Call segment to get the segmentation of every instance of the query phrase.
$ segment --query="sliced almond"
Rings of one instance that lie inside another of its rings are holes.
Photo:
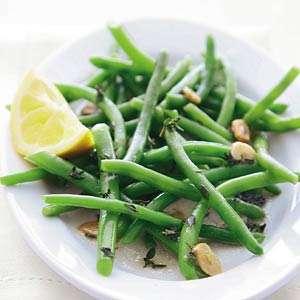
[[[209,246],[205,243],[199,243],[194,247],[192,251],[196,258],[198,264],[201,269],[207,274],[211,276],[218,275],[216,274],[222,273],[222,267],[221,263],[219,259]]]
[[[234,160],[242,160],[240,161],[249,160],[254,160],[255,158],[256,153],[254,149],[249,145],[245,143],[239,142],[235,142],[231,145],[231,149],[230,153]]]
[[[201,100],[200,96],[197,93],[187,86],[182,89],[182,95],[189,101],[195,104],[200,104]]]
[[[88,103],[82,108],[81,113],[83,115],[88,115],[92,114],[96,112],[97,108],[93,103]]]
[[[236,139],[237,140],[241,142],[249,142],[251,134],[250,135],[250,130],[246,122],[242,119],[235,119],[237,120],[233,120],[231,124],[231,129]]]
[[[96,238],[98,233],[98,221],[91,221],[81,224],[78,228],[78,230],[86,236],[89,237]]]

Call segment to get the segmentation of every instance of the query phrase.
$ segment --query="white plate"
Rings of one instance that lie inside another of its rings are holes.
[[[202,297],[207,300],[224,299],[232,300],[239,299],[262,298],[273,292],[288,281],[295,273],[299,265],[300,243],[299,201],[297,187],[282,185],[283,194],[268,204],[267,233],[268,237],[264,244],[265,256],[253,257],[245,249],[224,247],[218,249],[227,271],[220,275],[210,278],[192,281],[183,281],[178,272],[174,258],[161,256],[162,261],[168,260],[168,268],[160,271],[143,269],[141,259],[145,251],[136,247],[119,251],[115,269],[111,277],[105,279],[95,272],[95,246],[77,234],[75,227],[90,216],[83,212],[65,216],[61,219],[50,219],[42,217],[40,212],[43,205],[41,195],[49,192],[49,188],[43,183],[32,183],[6,189],[6,197],[27,240],[34,250],[52,268],[71,283],[95,297],[103,299],[198,299]],[[169,50],[173,62],[188,53],[197,59],[203,46],[206,34],[212,33],[216,39],[218,52],[226,56],[231,63],[238,81],[239,90],[255,99],[261,96],[282,76],[283,72],[265,53],[237,39],[206,26],[171,20],[141,20],[125,24],[140,46],[154,57],[162,47]],[[90,55],[107,53],[112,40],[106,30],[99,30],[65,47],[46,60],[38,69],[41,74],[56,82],[82,82],[95,71],[88,62]],[[272,138],[271,153],[286,165],[294,169],[300,169],[300,160],[298,155],[299,135],[292,133]],[[1,140],[1,168],[3,173],[28,168],[22,159],[16,155],[11,146],[8,127],[8,114],[3,111],[0,116],[3,121]],[[294,84],[285,94],[284,99],[293,104],[290,110],[294,114],[300,111],[299,100],[300,89],[298,84]]]

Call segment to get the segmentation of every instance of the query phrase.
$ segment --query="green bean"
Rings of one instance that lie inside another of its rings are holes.
[[[273,195],[277,195],[281,194],[281,190],[278,186],[274,185],[268,185],[270,186],[266,186],[265,189],[265,190]]]
[[[124,193],[129,197],[132,198],[139,198],[139,197],[155,193],[157,190],[143,182],[135,182],[125,187],[122,191]]]
[[[200,268],[196,266],[191,255],[191,251],[198,241],[199,234],[202,224],[204,218],[208,210],[208,206],[209,201],[207,199],[203,199],[196,207],[193,211],[191,215],[186,221],[183,226],[181,230],[179,241],[178,250],[178,262],[180,271],[185,278],[185,279],[189,280],[207,277],[207,276]]]
[[[167,95],[168,98],[168,95],[177,94],[181,92],[183,88],[187,86],[192,88],[193,87],[194,87],[196,83],[200,80],[201,74],[202,69],[203,71],[203,65],[198,65],[200,66],[195,67],[188,73],[174,86],[170,89]],[[166,99],[164,99],[160,104],[160,106],[164,108],[168,108],[167,104],[168,104]]]
[[[113,72],[120,73],[124,72],[134,74],[134,75],[141,74],[147,74],[147,72],[145,72],[144,68],[140,68],[132,63],[131,61],[119,58],[111,57],[98,56],[94,56],[90,58],[90,62],[95,66],[102,69],[109,70]]]
[[[181,92],[183,88],[187,86],[191,88],[193,88],[196,83],[200,80],[201,76],[201,72],[203,69],[203,65],[199,65],[199,66],[194,67],[190,72],[186,74],[186,76],[181,79],[177,84],[170,89],[169,93],[172,94],[177,94]]]
[[[234,244],[240,244],[233,233],[225,228],[221,228],[211,225],[202,224],[200,232],[200,237],[203,238],[223,243]],[[263,233],[254,232],[252,233],[255,239],[260,243],[262,243],[265,237]]]
[[[298,129],[300,128],[300,117],[290,117],[292,118],[287,118],[283,119],[283,118],[280,120],[275,122],[275,121],[268,124],[265,124],[264,131],[284,132],[285,132],[293,130]]]
[[[230,151],[230,147],[226,145],[217,143],[200,141],[188,141],[183,144],[184,149],[188,154],[192,153],[196,153],[201,154],[205,156],[209,156],[226,157]],[[143,153],[142,164],[148,165],[171,161],[172,159],[169,148],[165,145],[164,147],[153,149]]]
[[[102,211],[99,221],[99,224],[97,240],[97,271],[104,276],[109,276],[112,271],[115,252],[118,218],[119,220],[119,215],[111,212]],[[101,160],[105,157],[115,158],[115,155],[113,147],[113,143],[110,135],[108,126],[105,124],[98,124],[92,128],[92,133],[94,138],[95,146],[97,152],[99,169],[101,166]],[[119,184],[116,176],[105,173],[101,173],[100,176],[101,190],[102,194],[109,194],[109,198],[120,198]]]
[[[119,105],[127,101],[126,96],[126,89],[123,84],[118,84],[118,98],[116,100],[116,104]]]
[[[99,184],[97,179],[90,174],[81,169],[77,167],[73,164],[46,151],[41,151],[25,157],[26,160],[34,164],[50,173],[61,177],[67,180],[83,190],[89,194],[97,196],[101,193]]]
[[[126,214],[136,218],[145,220],[160,226],[180,228],[182,224],[182,221],[178,219],[168,215],[164,213],[154,211],[143,206],[136,204],[126,203],[122,201],[115,199],[109,199],[90,196],[81,195],[63,194],[54,194],[52,195],[45,195],[44,197],[46,204],[52,204],[66,206],[74,206],[95,209],[102,209],[113,212],[118,213]]]
[[[217,121],[222,126],[226,127],[230,124],[234,111],[236,100],[236,82],[234,77],[230,68],[226,63],[224,66],[224,70],[226,77],[226,90],[222,105]]]
[[[205,62],[205,74],[204,78],[199,87],[197,91],[201,99],[201,100],[205,100],[207,97],[213,85],[213,80],[216,67],[215,49],[214,40],[212,36],[208,35],[206,39],[206,43]]]
[[[208,165],[210,167],[218,167],[227,165],[227,161],[226,160],[219,157],[208,157],[201,155],[200,155],[197,153],[191,153],[189,156],[192,162],[198,166],[204,165]]]
[[[189,70],[190,67],[192,62],[190,57],[188,56],[182,60],[177,63],[171,70],[166,77],[162,82],[160,90],[160,97],[165,96],[166,93],[176,84],[186,75]]]
[[[70,206],[64,206],[52,205],[48,205],[44,207],[43,206],[42,213],[45,217],[53,217],[58,216],[64,213],[76,210],[78,209],[78,207]]]
[[[266,137],[262,135],[259,135],[255,138],[254,143],[254,147],[257,151],[256,158],[259,164],[267,170],[275,177],[281,178],[289,182],[294,183],[294,184],[298,182],[298,176],[293,172],[286,167],[281,164],[269,155],[267,151],[268,145]]]
[[[235,165],[227,167],[220,167],[208,170],[204,170],[203,173],[207,178],[211,182],[214,184],[220,181],[228,180],[232,178],[246,175],[250,173],[261,171],[261,168],[254,164],[241,164],[239,165]],[[144,182],[136,182],[138,183],[133,183],[124,188],[123,191],[126,195],[132,198],[137,198],[146,195],[152,194],[157,192],[157,188],[152,187],[154,186],[149,185]]]
[[[68,102],[71,102],[80,99],[85,99],[94,102],[97,96],[97,91],[94,89],[90,87],[85,86],[76,84],[68,84],[56,83],[56,86],[61,93]]]
[[[106,118],[103,112],[98,112],[90,115],[82,115],[78,117],[79,121],[84,125],[88,127],[94,126],[95,125],[99,123],[102,123],[106,121]]]
[[[97,90],[92,88],[76,84],[56,84],[57,87],[63,95],[68,102],[71,102],[80,99],[85,99],[95,104],[97,97]],[[101,112],[99,112],[94,114],[86,116],[80,116],[79,118],[84,125],[88,126],[92,126],[98,123],[105,122],[106,120],[105,115]],[[125,120],[131,119],[137,115],[135,110],[132,109],[130,104],[125,102],[117,106],[118,107],[123,116]]]
[[[141,220],[135,220],[129,227],[127,231],[123,237],[122,236],[121,242],[124,244],[129,244],[135,241],[140,235],[142,231],[144,226],[146,225],[145,221]],[[162,193],[152,200],[146,207],[152,210],[156,211],[160,211],[167,206],[176,200],[176,196],[166,193]]]
[[[168,93],[164,101],[166,102],[166,107],[169,109],[179,109],[186,105],[188,102],[184,96],[180,94],[172,94]]]
[[[206,141],[220,143],[225,145],[229,145],[230,143],[229,141],[219,134],[213,131],[208,128],[197,123],[182,116],[179,116],[178,125],[179,126],[187,133],[195,138]],[[168,115],[170,116],[169,112]]]
[[[209,180],[214,181],[219,181],[223,179],[227,179],[236,176],[243,175],[250,171],[257,171],[257,167],[253,165],[237,165],[231,167],[223,168],[219,168],[211,170],[203,171],[203,173]],[[127,186],[123,191],[130,196],[134,196],[138,197],[146,194],[147,192],[152,193],[154,192],[152,187],[141,182]],[[256,216],[261,216],[261,212],[257,212],[257,206],[248,205],[248,204],[240,201],[239,204],[234,206],[238,212],[247,216],[251,218],[253,216],[259,218]],[[158,197],[151,201],[151,208],[157,210],[162,210],[170,204],[169,200],[169,196],[161,196],[163,197]],[[142,225],[138,225],[143,221],[138,220],[135,225],[131,225],[132,229],[130,230],[136,234],[134,236],[132,233],[131,240],[127,239],[127,243],[133,242],[141,233],[142,229]],[[219,172],[219,178],[217,175]],[[146,175],[148,179],[148,174]]]
[[[264,218],[265,217],[265,213],[263,209],[262,210],[259,206],[249,203],[248,203],[237,198],[229,198],[231,199],[226,199],[232,208],[240,214],[246,216],[251,219],[256,220],[260,220]]]
[[[247,97],[237,93],[236,98],[236,109],[240,114],[244,114],[254,107],[255,103],[255,102]],[[280,117],[271,111],[267,109],[262,115],[260,119],[264,122],[268,124],[271,122],[276,122],[282,120]],[[222,100],[225,96],[225,89],[221,87],[217,88],[212,90],[212,96],[216,97],[216,99],[218,99]]]
[[[168,56],[166,52],[161,52],[157,60],[157,63],[147,89],[144,102],[143,108],[140,115],[140,120],[134,133],[131,143],[127,152],[124,158],[125,160],[134,161],[139,161],[142,155],[143,149],[146,143],[151,124],[152,115],[154,111],[159,96],[159,92],[161,87],[161,83],[163,79],[168,59]]]
[[[101,70],[96,74],[94,75],[89,78],[86,84],[88,87],[92,87],[93,88],[100,85],[105,81],[111,77],[112,73],[110,71],[106,70]]]
[[[101,166],[102,171],[130,177],[138,181],[142,181],[155,188],[162,191],[177,195],[179,197],[187,198],[194,201],[199,201],[199,194],[196,188],[192,185],[186,182],[178,180],[142,166],[138,164],[131,162],[119,160],[103,160]],[[261,170],[255,165],[238,165],[231,167],[222,167],[205,171],[204,173],[210,181],[215,182],[232,178],[232,177],[239,176]],[[267,185],[275,183],[271,179],[267,182],[268,183],[258,187],[268,186]],[[249,188],[245,190],[251,189],[251,185],[247,185]],[[229,194],[228,197],[233,195]],[[238,187],[241,189],[244,187]]]
[[[144,73],[149,73],[150,75],[153,71],[155,67],[155,63],[153,59],[145,53],[140,50],[134,43],[132,39],[130,38],[128,34],[122,26],[118,25],[109,25],[108,28],[116,41],[118,44],[132,61],[136,65],[141,69],[142,69]]]
[[[21,172],[20,172],[9,174],[5,176],[0,177],[0,184],[7,186],[15,185],[17,184],[35,181],[44,179],[48,177],[49,173],[43,169],[41,168],[32,168],[32,169]]]
[[[102,171],[111,173],[115,173],[120,175],[127,176],[139,181],[142,181],[158,189],[168,193],[175,194],[180,197],[185,197],[192,200],[197,201],[199,200],[199,195],[195,194],[195,188],[191,185],[187,183],[170,177],[162,174],[153,170],[146,168],[135,163],[129,161],[119,160],[103,160],[101,166]]]
[[[115,103],[118,97],[118,90],[116,81],[116,77],[114,76],[110,82],[109,81],[107,87],[105,87],[104,92],[105,97],[106,97],[111,100],[111,101]]]
[[[118,109],[116,105],[109,99],[99,92],[99,93],[96,100],[97,107],[98,105],[104,113],[110,121],[110,122],[113,126],[114,130],[114,143],[116,155],[118,158],[122,158],[124,155],[126,151],[126,133],[124,120],[121,113]]]
[[[284,180],[278,178],[274,178],[269,172],[255,172],[257,173],[250,174],[235,178],[229,180],[221,184],[217,187],[220,192],[226,197],[234,196],[242,192],[255,189],[258,188],[262,188],[270,185],[273,184],[284,182]]]
[[[271,89],[271,91],[254,105],[254,107],[249,110],[244,117],[244,119],[247,123],[251,124],[255,120],[259,119],[266,109],[268,109],[271,104],[283,93],[296,78],[300,72],[300,69],[294,67],[289,70],[281,80],[275,87]]]
[[[144,88],[143,88],[137,84],[134,80],[134,76],[133,76],[129,74],[126,73],[122,74],[122,79],[124,83],[124,84],[132,93],[135,96],[142,94],[144,92]]]
[[[287,104],[283,103],[273,103],[269,108],[271,111],[277,114],[282,114],[287,110],[288,106]]]
[[[199,122],[208,128],[212,130],[223,137],[228,140],[232,140],[232,135],[229,130],[228,130],[221,125],[216,122],[212,119],[204,112],[195,105],[191,103],[187,105],[183,108],[183,109],[187,115],[187,116],[191,118],[195,121]]]
[[[259,255],[263,254],[263,249],[257,242],[247,227],[239,216],[225,199],[221,192],[212,185],[203,174],[199,173],[200,170],[192,163],[184,151],[184,149],[177,139],[177,134],[175,130],[167,127],[165,134],[166,141],[171,151],[176,163],[185,175],[186,175],[202,194],[204,198],[208,198],[209,204],[218,214],[221,218],[228,226],[230,230],[234,233],[237,238],[247,249],[255,254]]]

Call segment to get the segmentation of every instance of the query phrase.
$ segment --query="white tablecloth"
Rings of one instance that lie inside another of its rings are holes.
[[[201,7],[197,10],[201,17],[197,16],[196,12],[172,1],[172,7],[162,6],[163,13],[152,6],[140,8],[137,1],[132,1],[137,11],[133,11],[123,4],[127,1],[112,1],[104,7],[98,5],[99,11],[95,9],[91,11],[78,6],[73,15],[67,3],[73,6],[75,2],[39,1],[7,1],[0,1],[0,99],[0,106],[10,102],[20,76],[29,68],[35,65],[63,43],[93,29],[95,25],[92,20],[99,26],[103,26],[105,21],[113,19],[124,19],[124,12],[128,12],[125,18],[132,18],[136,16],[175,16],[187,19],[209,21],[264,47],[284,63],[300,62],[298,55],[300,46],[298,34],[299,24],[295,27],[293,21],[299,11],[296,1],[239,1],[203,1]],[[64,299],[83,300],[91,298],[70,285],[64,280],[49,269],[33,251],[27,246],[22,237],[5,200],[0,193],[0,299],[31,299],[56,300]],[[293,300],[300,299],[300,276],[269,298],[273,300]],[[53,5],[69,12],[71,15],[54,14]],[[71,22],[71,26],[62,21],[63,17],[70,21],[72,16],[77,22]],[[110,13],[117,3],[120,7],[114,14]],[[32,18],[37,18],[37,22],[27,19],[30,10]],[[218,21],[212,22],[209,16],[213,16]],[[52,17],[57,19],[58,25],[52,21]],[[84,15],[88,12],[91,16],[82,16],[81,9]],[[195,5],[198,1],[187,1]],[[40,3],[35,14],[36,3]],[[95,6],[97,1],[92,1]],[[259,9],[253,8],[259,6]]]

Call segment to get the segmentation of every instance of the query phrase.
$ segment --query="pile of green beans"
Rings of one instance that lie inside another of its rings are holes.
[[[8,186],[23,184],[45,179],[55,184],[65,182],[79,188],[82,193],[77,195],[63,193],[42,196],[46,204],[42,211],[44,217],[58,217],[62,214],[69,213],[79,208],[92,209],[98,213],[97,256],[96,270],[103,276],[109,276],[112,272],[118,243],[129,245],[144,237],[146,249],[156,248],[156,241],[177,257],[180,271],[185,279],[191,280],[209,276],[197,264],[191,253],[200,240],[208,243],[212,241],[244,247],[255,255],[263,255],[264,232],[252,231],[251,224],[263,229],[266,215],[263,205],[267,197],[281,193],[278,183],[298,183],[299,175],[272,157],[268,150],[268,137],[261,131],[284,132],[300,128],[300,117],[285,118],[281,116],[287,108],[288,104],[275,102],[296,78],[300,71],[294,66],[269,93],[256,102],[238,92],[234,73],[228,61],[219,57],[213,36],[208,36],[205,43],[203,61],[196,63],[187,55],[172,66],[168,66],[168,53],[163,50],[154,58],[139,48],[123,26],[113,24],[107,27],[119,50],[124,52],[125,58],[116,49],[107,56],[92,56],[89,61],[98,69],[83,83],[56,83],[57,89],[69,103],[83,100],[93,108],[89,114],[79,113],[78,118],[81,123],[90,128],[94,141],[94,148],[79,157],[60,157],[46,151],[35,152],[24,158],[35,167],[28,170],[0,177],[0,184]],[[238,138],[231,123],[238,118],[248,128],[253,155],[250,160],[236,158],[233,150]],[[195,204],[190,217],[176,218],[169,213],[168,206],[177,202],[181,198],[192,200]],[[224,226],[208,224],[210,211],[217,213]],[[146,257],[148,265],[155,267],[155,262]]]

